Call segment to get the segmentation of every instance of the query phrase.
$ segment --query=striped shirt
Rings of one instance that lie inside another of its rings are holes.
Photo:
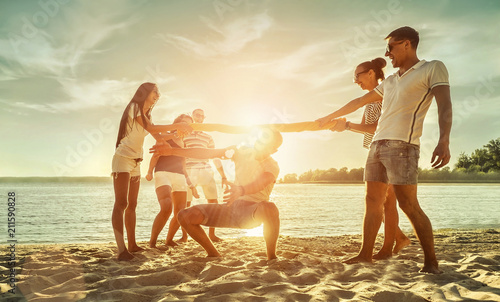
[[[365,106],[364,117],[365,120],[365,124],[373,124],[377,122],[380,117],[381,114],[382,104],[381,102],[377,102],[373,103],[370,103]],[[365,132],[364,134],[363,145],[364,148],[369,149],[371,143],[373,139],[374,134]]]
[[[185,148],[215,148],[215,145],[213,139],[209,134],[199,131],[194,131],[190,134],[184,137]],[[198,159],[186,158],[186,168],[211,168],[210,164],[208,159]]]

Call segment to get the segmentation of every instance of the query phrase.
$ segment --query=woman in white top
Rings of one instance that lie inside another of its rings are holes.
[[[131,260],[134,256],[130,253],[144,250],[136,244],[135,235],[137,197],[140,185],[140,163],[142,159],[144,138],[149,133],[161,144],[165,144],[170,137],[161,133],[173,130],[185,132],[191,132],[192,128],[187,124],[182,123],[170,125],[152,125],[151,120],[151,112],[160,95],[158,88],[155,83],[143,83],[137,90],[134,96],[125,109],[121,119],[116,145],[116,148],[112,163],[112,171],[115,196],[115,202],[112,214],[112,223],[118,248],[118,260]],[[125,245],[123,229],[124,223],[127,232],[128,250]]]
[[[383,246],[379,252],[372,257],[375,259],[386,259],[392,256],[392,253],[398,253],[401,249],[410,244],[410,240],[402,232],[398,225],[399,221],[394,190],[392,185],[389,185],[384,206],[385,225],[384,226],[384,242]],[[371,103],[366,105],[363,117],[361,123],[354,123],[340,119],[332,130],[339,131],[348,130],[364,134],[363,147],[369,149],[375,131],[381,114],[382,102]],[[378,86],[379,82],[385,79],[384,73],[382,69],[386,66],[386,61],[382,58],[376,58],[376,59],[359,64],[354,71],[354,83],[358,84],[361,89],[370,91],[374,89]]]

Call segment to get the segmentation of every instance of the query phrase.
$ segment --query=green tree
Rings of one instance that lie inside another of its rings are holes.
[[[500,138],[495,139],[497,140],[492,140],[487,144],[484,146],[487,152],[488,163],[489,168],[498,171],[500,170]]]
[[[291,173],[293,174],[288,174],[284,176],[283,181],[285,183],[296,183],[298,182],[297,175],[296,173]]]
[[[456,165],[455,163],[455,167],[458,168],[463,168],[467,170],[473,163],[471,157],[463,152],[459,155]]]

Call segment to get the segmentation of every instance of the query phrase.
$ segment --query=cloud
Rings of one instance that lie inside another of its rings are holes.
[[[3,32],[8,32],[5,39],[0,39],[0,60],[5,62],[11,66],[10,76],[18,78],[33,76],[74,76],[77,70],[87,54],[97,51],[99,45],[111,37],[118,31],[127,28],[132,24],[138,21],[137,17],[125,18],[126,21],[117,22],[118,16],[131,13],[135,6],[116,5],[88,2],[81,2],[61,6],[51,14],[45,14],[46,18],[45,26],[38,26],[34,17],[27,14],[11,16],[10,28],[5,28]],[[40,7],[37,15],[44,12]],[[112,12],[108,14],[101,13],[108,10]],[[120,7],[127,7],[121,11]]]
[[[280,79],[295,80],[307,83],[313,88],[318,88],[323,87],[331,82],[344,77],[347,72],[343,66],[343,61],[338,55],[338,42],[326,41],[328,42],[318,42],[311,44],[305,45],[294,51],[282,57],[262,63],[240,65],[244,68],[260,69],[264,72],[268,72]]]
[[[28,103],[24,101],[8,101],[0,100],[0,102],[7,105],[5,109],[13,108],[18,114],[25,114],[30,112],[53,113],[63,113],[87,110],[98,108],[106,108],[113,111],[121,111],[130,100],[134,92],[141,83],[137,81],[117,80],[109,80],[109,79],[84,82],[71,79],[59,79],[63,95],[67,96],[64,101],[47,102],[42,104]]]
[[[240,18],[230,22],[225,23],[219,26],[214,24],[210,19],[202,17],[202,21],[214,32],[221,38],[218,39],[208,40],[204,42],[198,42],[182,36],[171,34],[164,35],[162,34],[157,34],[157,37],[186,53],[196,55],[194,56],[209,58],[207,57],[226,56],[235,53],[241,50],[249,43],[260,39],[266,31],[270,29],[273,23],[273,19],[265,12],[253,16]]]

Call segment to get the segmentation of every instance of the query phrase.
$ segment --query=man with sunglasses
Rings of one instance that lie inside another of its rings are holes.
[[[452,108],[447,70],[442,62],[419,60],[416,53],[419,40],[419,33],[411,27],[402,27],[393,31],[386,37],[387,43],[385,55],[390,59],[393,66],[399,68],[396,73],[388,77],[377,87],[363,96],[353,100],[338,110],[318,120],[321,124],[350,113],[369,103],[382,101],[382,113],[370,149],[365,169],[366,195],[366,206],[363,227],[363,244],[358,255],[345,263],[371,262],[374,244],[382,219],[383,203],[388,183],[393,185],[400,207],[411,221],[424,252],[424,265],[420,272],[433,273],[441,273],[435,254],[433,233],[430,220],[419,206],[417,195],[417,176],[420,138],[422,133],[424,119],[433,98],[436,99],[438,110],[440,137],[431,159],[432,167],[437,169],[446,165],[450,159],[449,142],[452,120]]]

